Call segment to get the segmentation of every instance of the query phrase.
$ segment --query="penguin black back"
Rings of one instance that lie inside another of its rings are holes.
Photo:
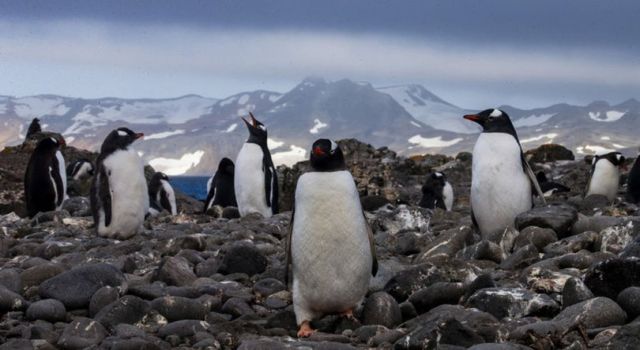
[[[633,165],[628,175],[627,184],[627,200],[633,203],[637,203],[640,202],[640,154],[635,160]]]
[[[31,156],[26,170],[24,183],[25,189],[25,196],[28,214],[31,218],[39,212],[52,211],[62,204],[64,197],[63,183],[59,169],[59,165],[56,153],[65,141],[47,137],[40,141]]]
[[[319,139],[314,142],[310,156],[310,164],[314,171],[323,172],[328,172],[344,170],[346,169],[345,159],[342,151],[338,144],[332,140],[326,139]]]
[[[166,196],[161,195],[158,201],[158,193],[162,193],[161,192],[163,188],[162,180],[170,181],[167,175],[161,172],[156,172],[152,177],[149,183],[148,192],[150,200],[150,207],[151,207],[161,212],[163,208],[170,210],[171,206]]]
[[[237,206],[234,184],[235,167],[233,162],[228,158],[223,158],[219,163],[218,168],[211,181],[211,183],[204,207],[204,212],[214,205],[218,205],[222,207]]]
[[[30,124],[26,135],[25,138],[25,140],[27,140],[34,134],[41,132],[41,126],[38,118],[34,118]]]
[[[423,195],[419,205],[424,208],[434,209],[436,208],[447,209],[445,205],[443,194],[443,190],[446,183],[446,179],[445,175],[439,172],[432,172],[427,178],[422,188],[422,193]]]

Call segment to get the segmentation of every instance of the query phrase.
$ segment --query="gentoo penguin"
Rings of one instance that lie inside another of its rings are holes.
[[[594,156],[592,163],[591,177],[589,183],[586,195],[598,194],[606,196],[611,203],[616,197],[618,189],[620,176],[620,169],[624,164],[625,159],[620,152],[610,152],[608,153]]]
[[[109,238],[126,239],[143,230],[144,219],[149,207],[149,201],[143,163],[136,151],[129,146],[136,140],[143,137],[143,133],[135,133],[129,129],[123,127],[114,130],[104,139],[96,165],[96,174],[93,179],[91,190],[91,207],[98,235]]]
[[[30,137],[31,136],[39,132],[41,132],[41,126],[38,118],[34,118],[30,124],[27,131],[25,138],[25,140],[28,140]]]
[[[224,208],[225,207],[232,206],[237,207],[234,185],[234,164],[229,158],[223,158],[220,162],[217,170],[213,177],[210,178],[207,184],[207,197],[205,203],[203,212],[205,212],[214,205],[218,205]]]
[[[633,165],[628,175],[627,184],[627,199],[629,202],[636,203],[640,202],[640,154],[635,160]]]
[[[557,182],[549,181],[543,171],[540,171],[536,174],[536,178],[539,184],[544,197],[549,197],[556,193],[570,192],[570,188]],[[535,191],[533,195],[538,195]]]
[[[477,140],[473,150],[471,191],[470,195],[472,220],[485,239],[493,240],[508,227],[514,225],[514,220],[517,215],[532,208],[533,202],[532,189],[535,188],[544,202],[537,180],[530,167],[526,161],[515,129],[508,115],[499,109],[487,109],[477,114],[465,115],[464,118],[478,123],[483,129]]]
[[[81,159],[75,161],[67,166],[66,171],[69,177],[74,180],[77,181],[94,175],[94,167],[91,161],[87,159]]]
[[[157,215],[164,209],[171,213],[171,215],[177,215],[177,209],[175,193],[169,181],[169,177],[165,174],[161,172],[156,172],[153,176],[150,182],[148,191],[150,204],[149,212],[153,215]]]
[[[452,187],[446,179],[445,174],[438,172],[434,172],[430,174],[422,187],[422,198],[419,204],[419,206],[432,209],[439,208],[443,209],[447,211],[451,211],[453,204],[454,196]]]
[[[48,137],[41,140],[37,145],[30,158],[25,175],[24,184],[27,212],[30,217],[34,216],[39,212],[59,210],[63,203],[65,195],[62,176],[56,155],[60,146],[64,144],[64,140]]]
[[[247,126],[250,135],[237,156],[234,177],[235,193],[239,211],[241,216],[256,212],[268,217],[278,213],[278,187],[277,174],[267,144],[267,128],[250,113],[251,122],[241,118]]]
[[[310,326],[310,321],[325,314],[338,313],[351,317],[354,309],[367,293],[370,278],[378,271],[372,232],[364,215],[353,177],[346,167],[342,151],[335,142],[325,139],[320,139],[313,143],[310,157],[311,171],[304,174],[298,179],[295,194],[295,202],[287,244],[286,276],[288,281],[290,265],[292,273],[292,294],[294,311],[299,328],[298,337],[308,337],[313,331]]]
[[[63,196],[65,200],[69,198],[67,194],[67,177],[65,161],[64,157],[60,149],[58,149],[55,154],[58,161],[59,171],[62,178],[63,190]],[[63,147],[67,144],[63,142],[60,146],[61,149]]]

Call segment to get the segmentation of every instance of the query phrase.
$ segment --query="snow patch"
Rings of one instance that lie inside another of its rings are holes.
[[[64,101],[60,98],[30,97],[25,97],[16,99],[14,109],[15,113],[20,117],[26,119],[32,119],[36,117],[40,117],[46,115],[60,116],[65,114],[71,109],[64,105]]]
[[[284,145],[286,143],[282,141],[277,141],[273,139],[269,138],[267,140],[267,145],[270,150],[276,149]]]
[[[236,97],[232,97],[225,100],[219,102],[219,106],[223,107],[224,106],[232,103],[238,98]]]
[[[439,136],[432,138],[425,138],[420,135],[416,135],[408,139],[408,142],[425,148],[435,148],[448,147],[456,144],[463,140],[463,138],[455,138],[451,140],[443,140],[441,136]]]
[[[241,105],[242,105],[246,104],[249,100],[250,99],[250,95],[246,94],[244,94],[238,99],[237,103]]]
[[[65,142],[68,144],[72,143],[75,139],[75,137],[71,136],[65,138]]]
[[[226,133],[230,133],[234,131],[237,127],[238,124],[236,123],[234,123],[228,127],[224,132]]]
[[[272,154],[272,159],[275,165],[284,165],[291,166],[298,162],[305,160],[307,156],[307,151],[299,146],[291,145],[289,150],[285,151],[279,152]]]
[[[615,151],[615,149],[608,148],[603,146],[593,145],[586,145],[584,146],[580,146],[576,147],[576,153],[581,154],[603,154]]]
[[[144,136],[145,140],[157,139],[161,139],[176,135],[184,134],[186,130],[184,130],[178,129],[180,130],[162,132],[149,135],[150,136]]]
[[[320,131],[319,130],[328,126],[328,124],[321,122],[318,118],[314,119],[314,126],[308,131],[312,134],[316,134]]]
[[[163,172],[170,176],[175,175],[181,175],[185,173],[189,170],[198,165],[202,157],[206,153],[202,150],[194,151],[196,152],[183,154],[182,157],[178,159],[174,158],[167,158],[161,157],[150,160],[149,163],[157,171]]]
[[[549,114],[531,115],[528,116],[517,120],[513,123],[515,128],[516,127],[524,127],[533,126],[541,124],[545,122],[557,114],[554,113],[553,114]]]
[[[547,143],[551,143],[558,135],[557,133],[548,133],[550,134],[545,134],[525,139],[520,140],[520,143],[526,143],[538,141],[548,138],[549,139],[547,142]]]
[[[419,128],[422,128],[421,125],[413,121],[410,121],[411,124]]]
[[[278,101],[282,96],[283,95],[273,94],[268,97],[269,101],[270,101],[274,103]]]
[[[603,122],[614,122],[620,119],[626,112],[627,111],[608,110],[610,111],[606,111],[603,116],[600,112],[589,112],[589,117],[593,120]]]
[[[602,135],[601,140],[603,140],[607,141],[611,139],[609,136],[603,136]]]

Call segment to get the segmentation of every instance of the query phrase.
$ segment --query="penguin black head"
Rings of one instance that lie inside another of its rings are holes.
[[[317,171],[334,171],[346,169],[346,166],[343,153],[338,144],[331,140],[327,139],[318,139],[313,143],[310,156],[310,162],[313,169]]]
[[[54,152],[58,150],[63,146],[65,145],[65,143],[64,139],[58,139],[51,137],[46,137],[39,142],[35,150],[35,152]]]
[[[618,167],[622,167],[624,166],[625,158],[620,152],[610,152],[608,153],[594,156],[592,161],[592,165],[595,165],[599,161],[603,159],[605,159],[612,163],[614,166]]]
[[[124,150],[136,140],[143,137],[145,135],[142,133],[135,133],[131,130],[125,127],[120,128],[116,129],[109,133],[102,144],[101,153],[110,153],[116,150]]]
[[[169,177],[164,173],[160,172],[157,172],[153,175],[152,180],[152,181],[155,180],[159,182],[160,180],[164,180],[169,181]]]
[[[499,109],[487,109],[477,114],[465,115],[464,119],[470,120],[476,122],[483,128],[483,132],[489,132],[506,133],[512,135],[517,139],[517,135],[514,127],[507,113]]]
[[[538,183],[542,184],[543,183],[548,182],[548,180],[545,173],[543,171],[539,171],[536,175],[536,180],[537,178]]]
[[[225,157],[220,161],[217,172],[224,173],[231,175],[234,175],[235,168],[234,164],[230,159]]]
[[[267,135],[267,130],[263,123],[257,120],[251,112],[249,113],[251,121],[247,121],[245,118],[241,118],[246,124],[250,134],[248,142],[256,143],[260,144],[264,142],[266,145]]]
[[[427,179],[423,187],[423,193],[425,189],[425,187],[431,189],[440,189],[444,188],[446,181],[446,177],[443,173],[439,172],[433,172]]]

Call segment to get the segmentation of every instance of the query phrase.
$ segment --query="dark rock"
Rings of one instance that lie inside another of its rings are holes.
[[[205,304],[197,300],[182,297],[166,296],[168,297],[157,298],[151,302],[151,308],[157,311],[166,318],[170,322],[187,319],[196,320],[204,320],[209,310],[208,309]]]
[[[231,219],[235,219],[240,218],[240,214],[238,209],[235,207],[227,207],[225,208],[224,208],[221,215],[222,215],[222,218]]]
[[[500,319],[507,317],[515,318],[529,316],[543,316],[547,317],[555,315],[560,309],[559,305],[546,294],[537,294],[533,293],[528,290],[519,288],[486,288],[478,291],[468,299],[466,305],[489,313]]]
[[[511,343],[486,343],[482,344],[478,344],[468,348],[467,350],[530,350],[531,348],[523,345]]]
[[[617,298],[617,302],[621,307],[627,314],[629,319],[633,319],[640,316],[640,287],[629,287],[620,292]]]
[[[606,346],[601,348],[602,350],[607,349],[620,349],[625,350],[640,349],[640,322],[635,321],[626,325],[622,326],[610,340]]]
[[[414,292],[424,287],[432,284],[436,282],[444,281],[446,278],[442,272],[434,265],[430,264],[422,264],[406,270],[401,271],[392,278],[385,286],[384,290],[395,298],[399,302],[406,300]]]
[[[562,296],[563,308],[570,306],[589,299],[593,298],[594,296],[587,286],[581,280],[577,278],[569,278],[566,282],[562,291]]]
[[[18,269],[12,268],[8,268],[0,270],[0,285],[2,285],[8,289],[16,293],[21,293],[22,289],[22,285],[20,277],[20,273]]]
[[[500,264],[500,268],[507,270],[511,270],[519,268],[530,265],[539,259],[538,252],[537,248],[533,244],[529,244],[519,249],[509,256]]]
[[[107,333],[105,329],[100,323],[88,318],[79,317],[75,319],[65,327],[58,341],[57,345],[64,349],[76,350],[86,349],[97,345],[106,337]]]
[[[604,297],[597,297],[569,306],[562,311],[552,320],[561,324],[566,328],[570,328],[579,324],[588,329],[613,326],[624,324],[627,317],[626,313],[611,299]]]
[[[197,278],[192,269],[188,261],[182,257],[168,257],[163,260],[158,268],[154,277],[154,280],[165,282],[169,285],[180,286],[184,286],[191,285]]]
[[[47,263],[37,265],[30,267],[25,270],[21,272],[20,276],[22,283],[23,288],[28,288],[34,286],[39,286],[43,282],[48,279],[53,277],[65,271],[65,270],[61,265],[47,262]]]
[[[581,212],[588,215],[593,213],[595,210],[609,206],[610,202],[606,196],[598,194],[593,194],[584,198],[581,202],[579,207]]]
[[[373,195],[371,196],[364,196],[360,198],[363,210],[371,212],[376,210],[388,204],[391,204],[389,200],[382,196],[379,196]]]
[[[611,299],[616,299],[619,293],[626,288],[633,286],[640,286],[640,260],[629,258],[625,259],[612,259],[604,261],[595,265],[586,273],[584,281],[587,287],[597,296],[605,296]]]
[[[553,162],[561,160],[575,160],[575,156],[573,155],[572,151],[561,145],[555,144],[543,144],[537,148],[529,150],[525,152],[525,156],[530,163],[540,163]]]
[[[287,289],[285,285],[280,281],[276,279],[272,278],[266,278],[258,281],[254,284],[253,289],[254,293],[261,297],[265,297],[277,292]]]
[[[0,350],[34,350],[31,340],[27,339],[9,339],[4,343],[0,345]]]
[[[149,304],[145,301],[135,296],[130,295],[126,295],[101,309],[95,316],[95,320],[99,322],[108,329],[112,329],[119,324],[132,324],[141,320],[150,309]]]
[[[423,248],[421,253],[415,259],[416,262],[426,262],[434,258],[445,257],[451,257],[456,255],[456,253],[468,245],[473,244],[473,230],[468,226],[464,226],[462,227],[449,230],[441,233],[437,238],[430,242]]]
[[[220,267],[220,272],[224,274],[239,273],[245,273],[250,276],[264,272],[267,265],[267,260],[263,254],[252,244],[244,242],[238,242],[231,245],[226,251]]]
[[[76,197],[72,197],[64,201],[62,209],[68,211],[72,217],[76,217],[91,216],[91,209],[89,199],[85,197],[78,196]]]
[[[546,228],[542,228],[534,226],[529,226],[520,231],[520,232],[515,239],[514,244],[514,250],[525,246],[529,244],[533,244],[539,251],[542,251],[544,247],[551,243],[555,242],[559,239],[556,234],[552,229]]]
[[[106,306],[114,302],[118,299],[119,295],[117,288],[106,286],[97,290],[91,298],[89,305],[89,315],[94,316],[101,310]]]
[[[233,315],[235,317],[239,317],[245,315],[254,315],[255,313],[253,309],[247,304],[247,302],[242,299],[238,298],[229,298],[223,305],[221,309],[222,312]]]
[[[189,337],[194,335],[198,332],[205,332],[211,327],[207,322],[199,320],[181,320],[179,321],[171,322],[167,324],[160,328],[158,332],[158,337],[165,338],[170,335],[175,335],[179,337]]]
[[[23,310],[27,307],[27,303],[25,299],[20,295],[12,291],[1,285],[0,286],[0,313],[6,313],[4,312]]]
[[[396,236],[396,253],[403,255],[410,255],[415,254],[420,252],[420,246],[417,241],[419,240],[418,235],[414,232],[406,231],[402,231],[404,232],[399,232]]]
[[[474,279],[467,287],[463,299],[465,301],[472,295],[477,291],[481,289],[488,288],[497,287],[493,279],[490,274],[482,274]]]
[[[54,323],[60,321],[64,321],[66,317],[66,310],[64,306],[60,301],[53,299],[45,299],[33,303],[27,308],[26,313],[26,317],[31,320],[43,320]]]
[[[124,283],[124,277],[120,271],[112,265],[103,263],[93,264],[94,265],[81,266],[60,274],[45,281],[39,286],[39,293],[42,298],[50,298],[59,300],[69,309],[82,308],[88,306],[91,297],[97,290],[104,286],[118,287]]]
[[[364,325],[381,325],[389,328],[393,328],[402,322],[402,313],[396,300],[390,295],[384,292],[378,292],[369,296],[366,301],[364,307],[362,319]]]
[[[464,294],[464,287],[462,283],[441,282],[437,282],[427,287],[419,290],[413,293],[408,299],[414,306],[418,314],[421,314],[426,312],[437,306],[444,304],[458,304],[461,298]]]
[[[215,258],[210,258],[200,263],[196,266],[195,271],[197,277],[209,277],[217,273],[220,265],[220,261]]]
[[[576,209],[566,204],[554,204],[535,208],[534,208],[517,216],[515,220],[515,226],[520,231],[527,227],[532,226],[551,229],[561,238],[565,237],[570,234],[572,225],[578,220],[578,214]]]
[[[291,310],[285,310],[278,312],[272,316],[268,318],[266,324],[266,328],[277,328],[290,329],[294,330],[297,329],[297,325],[295,315],[291,308]]]
[[[493,261],[497,263],[501,263],[505,258],[505,254],[501,247],[497,244],[488,240],[484,240],[473,245],[469,246],[458,252],[457,256],[465,260],[488,260]]]

